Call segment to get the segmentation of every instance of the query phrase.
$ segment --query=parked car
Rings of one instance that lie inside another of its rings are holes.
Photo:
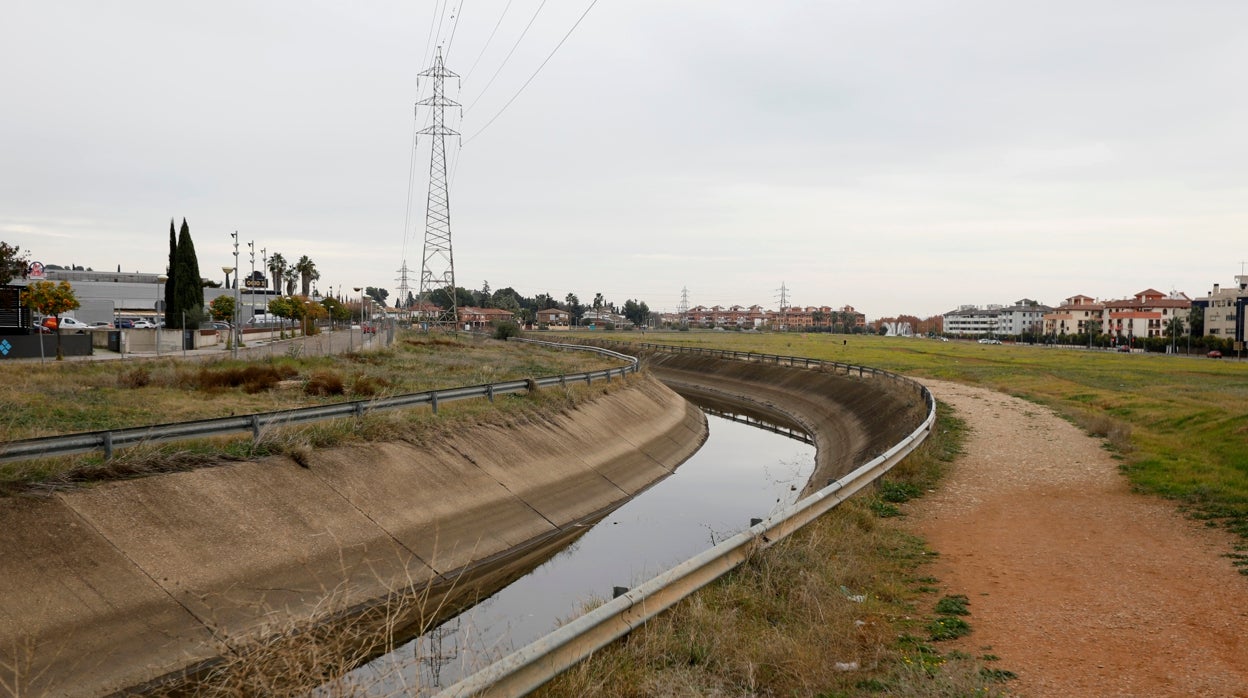
[[[1128,353],[1132,352],[1130,346],[1126,345],[1121,345],[1117,347],[1117,352]]]
[[[137,319],[132,321],[131,327],[134,329],[153,329],[157,326],[150,321],[143,319]]]
[[[59,318],[59,328],[64,331],[71,332],[77,332],[91,329],[90,325],[74,318],[66,316]],[[41,325],[46,328],[54,331],[58,329],[58,318],[54,316],[48,316],[43,318]]]
[[[114,324],[104,321],[99,321],[91,323],[91,327],[98,329],[112,329]]]
[[[1003,343],[999,340],[990,338],[982,338],[977,341],[981,344],[994,344],[999,345]]]
[[[214,329],[220,332],[226,332],[230,331],[233,327],[229,323],[221,321],[212,321],[210,324],[211,329]]]
[[[370,323],[366,323],[361,326],[362,333],[367,334],[376,334],[376,326]]]
[[[42,334],[52,334],[53,330],[39,323],[35,323],[32,327],[32,329],[35,333]]]
[[[1217,350],[1213,350],[1208,352],[1207,357],[1213,359],[1217,359],[1222,358],[1221,352]]]

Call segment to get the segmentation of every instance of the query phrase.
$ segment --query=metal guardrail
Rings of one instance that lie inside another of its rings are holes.
[[[492,401],[496,395],[527,392],[530,388],[530,380],[514,380],[497,383],[436,390],[398,396],[246,415],[105,431],[98,431],[27,439],[0,443],[0,462],[6,462],[100,451],[109,459],[116,449],[146,443],[164,442],[231,434],[250,431],[255,440],[266,430],[294,424],[340,418],[360,417],[373,411],[410,408],[429,404],[436,414],[439,403],[484,397]],[[600,347],[512,338],[517,341],[565,349],[586,350],[628,362],[625,367],[531,379],[536,388],[605,379],[609,382],[613,376],[623,376],[638,371],[638,358]]]
[[[896,445],[835,482],[706,551],[657,576],[437,694],[438,698],[456,698],[468,696],[523,696],[585,658],[744,562],[752,553],[771,546],[827,512],[879,478],[926,439],[936,419],[935,399],[926,387],[900,375],[876,369],[854,367],[875,375],[886,375],[917,385],[929,411],[922,424]],[[793,357],[779,357],[796,366],[832,363]],[[726,355],[748,353],[704,350],[695,353]],[[642,346],[668,350],[666,345],[646,344]],[[749,354],[754,357],[776,358],[769,355]]]

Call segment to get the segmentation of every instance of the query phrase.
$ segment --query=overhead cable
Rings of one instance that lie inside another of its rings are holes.
[[[574,24],[546,58],[520,88],[485,125],[470,137],[464,140],[464,144],[469,143],[487,129],[516,99],[540,72],[549,61],[566,41],[596,4],[598,0],[592,0],[590,4]]]

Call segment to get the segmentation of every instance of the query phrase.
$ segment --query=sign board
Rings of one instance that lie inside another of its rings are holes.
[[[41,280],[46,278],[44,265],[40,262],[36,261],[30,264],[27,271],[27,278],[32,279]]]
[[[263,278],[248,278],[244,280],[244,286],[248,288],[268,288],[268,283],[267,279],[262,277]]]

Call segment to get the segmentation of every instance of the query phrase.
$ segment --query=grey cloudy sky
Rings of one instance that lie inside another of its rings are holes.
[[[457,282],[468,288],[512,286],[523,293],[645,299],[652,308],[674,310],[686,285],[691,304],[775,304],[783,282],[793,304],[853,305],[870,316],[941,313],[962,304],[1007,303],[1028,296],[1054,305],[1072,294],[1122,298],[1149,287],[1205,295],[1214,283],[1229,283],[1248,257],[1248,90],[1248,2],[1230,1],[889,1],[601,0],[527,88],[498,115],[590,4],[590,0],[472,0],[372,3],[16,0],[0,20],[0,145],[0,236],[46,263],[163,272],[169,217],[187,217],[205,275],[233,262],[230,232],[290,259],[307,253],[323,272],[322,285],[396,287],[400,263],[420,268],[429,149],[418,142],[411,221],[407,210],[414,102],[430,94],[415,76],[430,63],[431,32],[447,47],[447,66],[464,77],[449,93],[467,109],[450,120],[465,138],[447,142],[454,159],[451,199]]]

